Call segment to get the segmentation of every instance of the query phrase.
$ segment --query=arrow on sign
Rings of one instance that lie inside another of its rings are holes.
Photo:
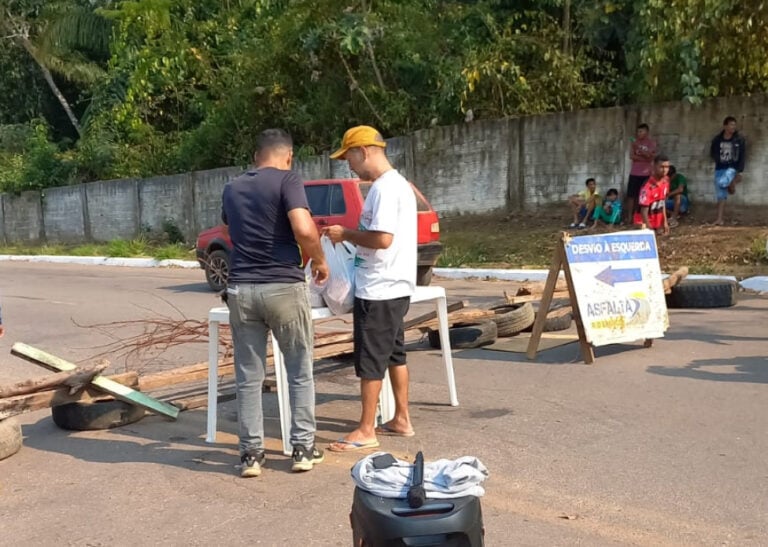
[[[617,283],[633,282],[642,280],[642,272],[640,268],[631,268],[615,269],[611,266],[608,267],[595,276],[596,279],[606,284],[613,286]]]

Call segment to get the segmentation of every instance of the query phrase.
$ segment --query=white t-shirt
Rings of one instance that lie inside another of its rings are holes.
[[[359,230],[385,232],[393,235],[392,244],[386,249],[372,249],[358,245],[355,261],[355,297],[368,300],[388,300],[412,295],[415,289],[417,264],[417,212],[416,197],[408,181],[394,169],[386,172],[374,181],[365,200],[359,224]]]

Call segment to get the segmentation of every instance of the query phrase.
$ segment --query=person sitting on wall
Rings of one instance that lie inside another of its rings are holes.
[[[586,188],[577,194],[571,195],[568,199],[573,215],[573,221],[569,227],[572,228],[585,228],[595,209],[599,207],[601,200],[600,196],[597,191],[595,178],[588,178],[585,183]]]
[[[622,218],[622,208],[617,188],[610,188],[607,193],[604,201],[601,207],[596,207],[592,218],[594,221],[592,227],[593,229],[598,227],[598,225],[603,223],[609,226],[620,225]]]
[[[666,202],[666,209],[673,214],[669,220],[669,226],[672,228],[677,227],[680,216],[688,213],[690,206],[690,200],[688,194],[688,187],[686,178],[681,173],[677,172],[675,166],[671,165],[669,169],[668,177],[670,181],[670,190]]]

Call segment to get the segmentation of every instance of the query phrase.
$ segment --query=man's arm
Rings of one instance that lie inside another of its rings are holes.
[[[360,245],[367,248],[374,249],[388,249],[392,243],[393,235],[387,232],[373,231],[361,231],[349,229],[339,225],[333,225],[323,229],[323,235],[327,236],[335,243],[343,241],[348,241],[356,245]]]
[[[650,223],[648,215],[649,211],[649,207],[647,206],[643,206],[640,210],[642,219],[644,224],[646,228],[650,227]]]
[[[716,164],[719,160],[719,140],[718,135],[712,139],[710,147],[710,157]]]
[[[287,214],[294,236],[301,247],[305,251],[312,261],[311,267],[313,276],[318,284],[323,283],[328,277],[328,268],[323,251],[321,246],[317,229],[308,210],[304,208],[297,208],[289,210]]]

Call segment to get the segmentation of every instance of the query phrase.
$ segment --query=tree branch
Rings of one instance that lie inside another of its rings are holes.
[[[376,119],[381,123],[383,129],[387,125],[376,110],[374,106],[359,84],[341,50],[339,50],[339,55],[343,65],[352,83],[368,105]]]

